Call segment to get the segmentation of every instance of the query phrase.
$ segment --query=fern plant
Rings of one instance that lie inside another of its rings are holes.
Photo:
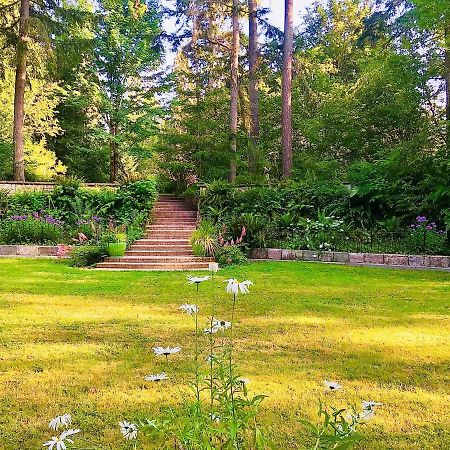
[[[210,257],[214,257],[216,253],[219,246],[217,235],[218,236],[216,227],[209,221],[204,220],[200,222],[200,223],[196,231],[192,235],[191,239],[191,243],[195,256]]]

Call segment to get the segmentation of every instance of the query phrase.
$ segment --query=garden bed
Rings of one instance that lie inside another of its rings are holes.
[[[446,269],[450,268],[450,256],[421,255],[386,254],[370,253],[334,252],[322,251],[300,250],[278,249],[254,249],[251,254],[251,259],[260,260],[275,260],[279,261],[283,260],[292,261],[315,261],[329,263],[335,263],[359,265],[381,265],[402,267],[423,268],[442,268]]]

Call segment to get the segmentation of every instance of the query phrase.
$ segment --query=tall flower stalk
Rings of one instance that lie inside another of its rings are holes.
[[[211,306],[211,312],[209,334],[209,367],[210,371],[209,375],[210,391],[210,417],[213,418],[214,398],[214,376],[213,372],[214,356],[214,339],[212,329],[213,331],[213,323],[215,315],[215,303],[216,299],[215,284],[215,274],[218,269],[218,264],[210,264],[209,268],[211,272],[212,278],[212,288],[213,292]]]
[[[196,394],[197,406],[199,410],[201,409],[200,388],[200,379],[199,356],[199,331],[198,316],[199,308],[195,305],[189,305],[193,308],[191,310],[195,317],[195,356],[194,360],[195,372],[195,379],[194,386]],[[187,279],[190,284],[195,284],[196,286],[197,298],[199,295],[199,288],[200,284],[210,279],[210,276],[198,277],[188,276]]]
[[[246,280],[242,282],[239,282],[235,279],[230,279],[223,281],[227,283],[226,292],[232,294],[233,298],[231,321],[230,333],[229,348],[229,373],[230,389],[231,405],[231,409],[233,420],[235,420],[235,414],[234,383],[235,383],[233,371],[233,358],[234,336],[234,329],[235,313],[237,296],[240,291],[243,294],[249,294],[249,286],[253,284],[251,281]]]

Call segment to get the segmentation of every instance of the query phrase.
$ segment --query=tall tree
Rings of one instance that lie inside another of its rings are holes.
[[[103,0],[98,3],[100,18],[96,33],[96,45],[95,49],[97,69],[104,102],[103,109],[109,135],[110,159],[110,181],[114,182],[118,178],[121,160],[121,151],[128,151],[129,143],[124,139],[130,128],[137,120],[147,120],[148,107],[151,103],[151,89],[149,74],[154,70],[159,59],[160,49],[157,40],[159,32],[159,14],[156,8],[156,3],[152,0],[129,2],[125,0]],[[146,108],[142,109],[142,103],[147,104]]]
[[[284,178],[290,177],[292,173],[292,84],[293,42],[293,0],[285,0],[284,42],[283,49],[282,91],[282,174]]]
[[[14,179],[17,181],[25,181],[24,144],[24,129],[25,107],[25,92],[27,80],[27,66],[28,44],[29,37],[28,34],[28,28],[30,12],[30,4],[29,0],[21,0],[20,9],[19,32],[19,39],[17,44],[16,57],[16,70],[15,83],[14,106],[14,123],[13,130],[14,152]]]
[[[249,49],[248,53],[249,67],[249,85],[248,89],[249,93],[250,110],[251,119],[249,161],[249,170],[251,173],[255,172],[255,149],[259,142],[259,136],[260,132],[259,127],[259,104],[258,81],[257,73],[258,67],[258,23],[257,19],[258,9],[257,0],[248,0],[249,18]]]
[[[230,166],[230,182],[234,182],[236,180],[237,170],[237,143],[238,121],[239,80],[239,59],[240,41],[239,18],[239,0],[233,0],[232,19],[232,39],[231,62],[230,93],[230,149],[231,153]]]

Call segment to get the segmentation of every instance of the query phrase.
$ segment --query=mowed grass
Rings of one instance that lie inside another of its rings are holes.
[[[71,413],[87,447],[114,450],[128,448],[120,437],[117,422],[123,419],[133,420],[162,416],[167,405],[180,404],[182,392],[178,389],[188,381],[192,364],[193,340],[193,320],[177,309],[184,302],[199,304],[205,325],[212,298],[216,298],[218,308],[217,317],[228,319],[231,303],[221,281],[230,276],[254,281],[250,295],[238,297],[235,357],[241,374],[251,380],[250,391],[269,395],[262,405],[260,421],[269,429],[278,449],[306,448],[301,444],[305,433],[297,420],[315,417],[318,399],[340,407],[370,399],[383,402],[374,419],[361,429],[366,438],[356,447],[363,449],[450,449],[449,403],[450,323],[449,316],[450,274],[445,272],[409,271],[299,263],[256,263],[219,272],[214,286],[209,282],[202,285],[198,295],[186,282],[186,273],[107,272],[69,268],[61,261],[0,259],[0,446],[2,450],[37,449],[52,434],[47,427],[48,419],[65,412]],[[166,371],[165,362],[152,354],[151,347],[157,345],[179,345],[183,352],[173,357],[171,381],[164,384],[151,384],[144,381],[144,375]],[[324,393],[323,379],[340,381],[345,389],[332,395]],[[159,448],[157,443],[149,443],[146,448]]]

